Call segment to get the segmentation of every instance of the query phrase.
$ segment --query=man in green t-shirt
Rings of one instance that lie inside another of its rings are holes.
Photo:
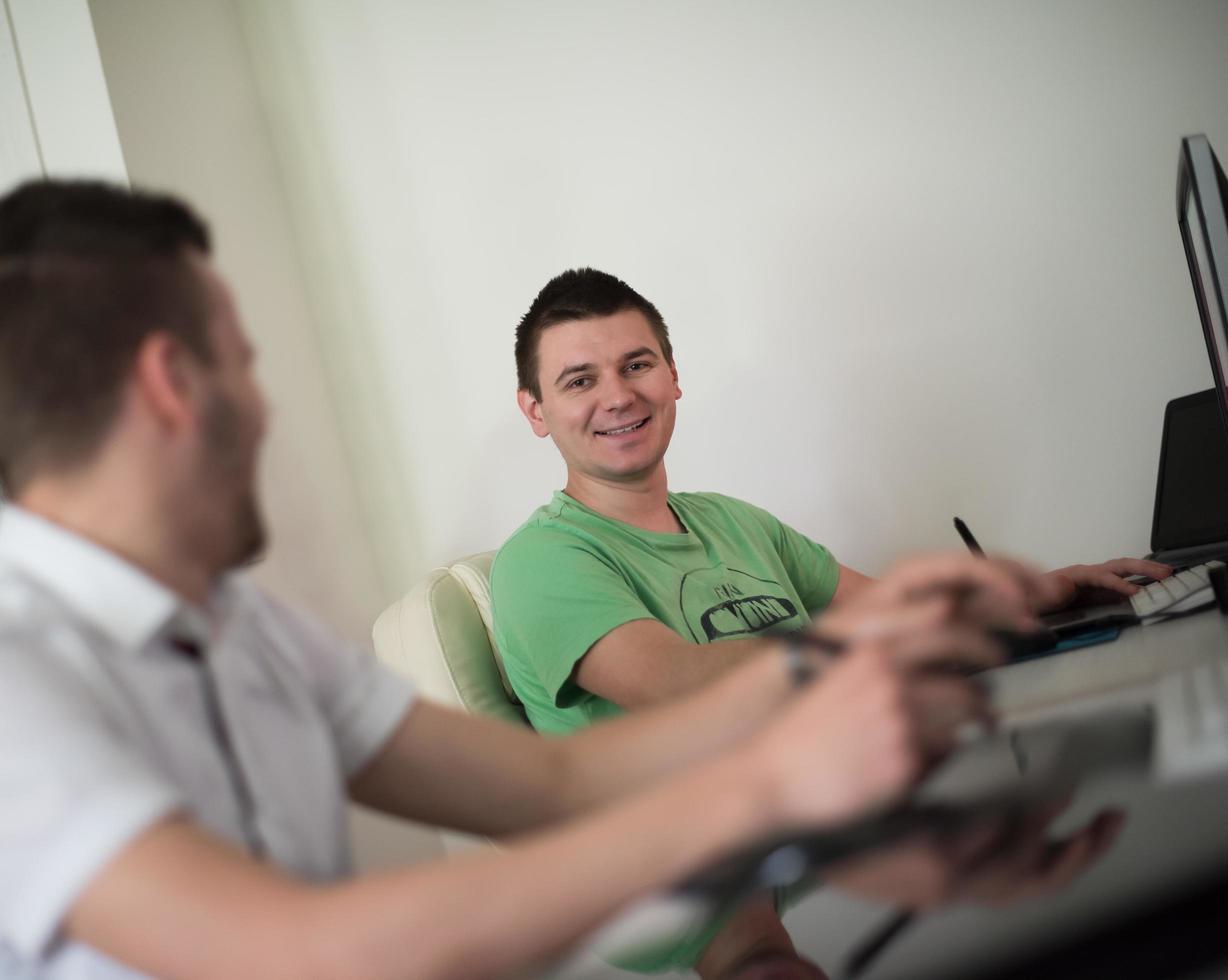
[[[765,647],[768,635],[801,628],[817,613],[861,593],[873,580],[837,562],[826,549],[757,507],[719,494],[670,492],[664,459],[673,431],[680,388],[667,328],[655,306],[619,279],[594,269],[563,272],[544,287],[517,328],[518,403],[536,435],[553,439],[567,466],[567,485],[513,534],[497,555],[491,581],[496,641],[512,684],[537,729],[555,734],[694,690]],[[1167,565],[1123,558],[1103,565],[1075,566],[1049,574],[1041,606],[1056,609],[1087,587],[1129,594],[1137,589],[1120,576],[1138,573],[1160,578],[1172,572]]]
[[[816,612],[858,594],[873,580],[837,562],[826,549],[760,509],[722,495],[671,493],[664,465],[681,393],[666,324],[654,305],[616,277],[590,269],[565,272],[545,285],[518,327],[516,346],[520,407],[538,437],[552,437],[567,466],[567,485],[512,535],[498,555],[491,575],[496,637],[510,679],[536,728],[559,733],[626,709],[672,698],[707,682],[763,647],[764,636],[802,627]],[[1169,567],[1136,559],[1120,559],[1100,565],[1076,566],[1050,573],[1046,607],[1060,607],[1084,587],[1104,588],[1129,595],[1138,589],[1120,576],[1135,574],[1164,577]]]

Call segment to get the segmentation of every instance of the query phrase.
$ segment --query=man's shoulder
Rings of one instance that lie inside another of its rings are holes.
[[[82,631],[81,625],[69,613],[62,601],[40,585],[0,563],[0,651],[19,650],[22,646],[40,647],[51,639],[79,635]],[[28,656],[23,659],[42,659]]]
[[[40,716],[61,718],[68,724],[76,720],[85,725],[101,705],[94,647],[97,640],[80,620],[72,616],[56,598],[38,587],[0,568],[0,672],[6,680],[0,686],[0,714],[6,714],[10,723],[17,715],[23,719]]]
[[[600,543],[600,528],[579,508],[570,504],[562,494],[556,494],[550,502],[536,509],[531,516],[511,534],[497,552],[494,567],[514,561],[535,561],[561,548],[580,545],[590,547]]]
[[[778,522],[776,518],[763,508],[736,497],[721,493],[708,491],[698,492],[670,492],[670,502],[681,511],[717,518],[739,520],[749,520],[761,525]]]
[[[314,676],[326,665],[348,656],[353,644],[342,637],[321,619],[298,603],[287,601],[254,581],[247,573],[239,571],[227,574],[221,583],[222,615],[232,634],[243,647],[245,656],[268,658],[288,664],[298,672]]]
[[[735,509],[753,507],[749,503],[739,498],[723,493],[711,491],[671,491],[669,495],[671,502],[679,501],[697,507],[731,508]]]
[[[565,501],[560,494],[556,494],[551,500],[535,509],[529,516],[509,537],[504,546],[520,538],[527,536],[531,538],[540,533],[554,530],[565,529],[575,523]]]
[[[620,542],[618,532],[610,529],[602,518],[570,502],[560,493],[550,503],[540,508],[506,540],[495,556],[491,572],[491,584],[497,619],[501,595],[506,600],[508,593],[521,593],[530,588],[535,596],[541,594],[545,583],[563,590],[591,587],[595,581],[605,582],[611,574],[621,575],[625,542]]]

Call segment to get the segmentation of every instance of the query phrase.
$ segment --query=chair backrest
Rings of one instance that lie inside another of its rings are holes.
[[[414,681],[418,689],[429,698],[471,712],[529,725],[524,710],[512,692],[494,643],[491,628],[490,571],[495,552],[488,552],[467,557],[436,569],[380,615],[373,628],[375,651],[380,660]],[[627,926],[619,919],[600,940],[601,956],[617,961],[624,946],[633,952],[639,948],[638,935],[658,913],[650,908],[647,919],[642,908],[632,907]],[[591,950],[577,954],[573,963],[550,974],[560,980],[634,980],[637,976],[601,962]],[[446,853],[459,854],[498,844],[488,839],[452,831],[440,831],[439,836]],[[666,914],[675,915],[672,905]]]
[[[432,570],[426,578],[380,615],[373,628],[374,648],[379,659],[414,681],[421,693],[437,701],[476,713],[528,725],[524,710],[513,693],[496,650],[491,629],[490,569],[496,552],[487,552],[466,557]]]

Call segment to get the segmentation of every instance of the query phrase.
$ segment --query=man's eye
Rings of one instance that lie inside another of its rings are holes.
[[[626,370],[629,372],[636,372],[642,369],[647,369],[651,367],[650,362],[633,362],[627,366]]]
[[[579,389],[587,386],[590,379],[582,377],[572,379],[568,384],[566,388],[573,389]]]

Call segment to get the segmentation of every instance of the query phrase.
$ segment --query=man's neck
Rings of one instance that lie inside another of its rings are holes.
[[[663,462],[650,475],[627,482],[606,481],[570,471],[564,492],[584,505],[606,517],[649,531],[664,533],[682,533],[686,530],[669,506],[667,478]]]
[[[190,561],[176,555],[176,540],[173,522],[162,522],[140,513],[126,492],[115,495],[93,490],[89,493],[76,492],[69,484],[58,481],[41,480],[33,483],[14,500],[17,505],[109,551],[135,566],[191,604],[204,607],[213,584],[213,573],[199,562]]]

